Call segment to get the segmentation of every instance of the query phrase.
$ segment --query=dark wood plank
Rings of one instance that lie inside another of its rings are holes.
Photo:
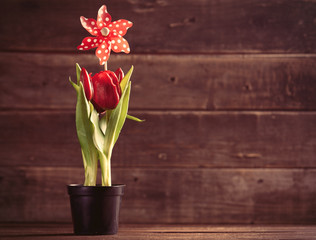
[[[121,223],[181,223],[194,224],[203,223],[207,224],[216,223],[283,223],[316,224],[316,169],[221,169],[187,169],[179,168],[175,169],[157,168],[113,168],[113,182],[127,184],[126,191],[122,202],[121,217]],[[1,179],[0,192],[0,221],[37,222],[71,222],[69,202],[66,190],[66,183],[82,183],[82,168],[40,167],[1,167],[0,172]]]
[[[128,33],[128,38],[133,52],[290,52],[294,53],[301,52],[307,53],[316,52],[315,38],[316,34],[315,21],[316,3],[312,0],[283,0],[279,1],[261,0],[249,1],[245,0],[207,1],[199,0],[193,1],[189,0],[175,1],[152,1],[148,2],[123,0],[110,0],[106,2],[114,20],[125,18],[134,22],[134,26]],[[102,3],[97,0],[90,0],[88,5],[85,0],[56,0],[46,1],[34,0],[30,1],[20,0],[2,0],[0,16],[1,50],[25,50],[29,51],[48,50],[59,51],[68,50],[75,51],[75,47],[80,44],[81,39],[89,34],[80,26],[79,18],[82,14],[87,17],[96,18],[96,13]]]
[[[277,112],[212,112],[208,113],[200,112],[133,112],[131,113],[147,120],[143,123],[127,121],[113,154],[113,166],[124,166],[196,167],[316,167],[314,159],[316,146],[315,124],[316,118],[315,113],[299,112],[295,113]],[[73,112],[47,112],[27,111],[25,112],[2,112],[0,120],[1,135],[0,156],[2,166],[14,166],[18,165],[31,166],[82,166],[79,144],[77,140]]]
[[[316,55],[229,55],[225,56],[183,55],[179,56],[167,55],[158,56],[152,55],[143,55],[117,56],[113,55],[109,64],[110,69],[115,70],[121,65],[126,73],[132,65],[136,66],[131,80],[133,81],[130,109],[174,109],[227,110],[254,109],[267,110],[271,109],[296,110],[316,110]],[[76,99],[75,92],[67,80],[70,75],[75,82],[75,63],[78,62],[89,71],[95,73],[101,70],[94,55],[39,54],[4,53],[0,54],[0,86],[1,90],[0,107],[5,108],[46,108],[61,108],[74,109]]]
[[[287,168],[298,167],[306,168],[315,167],[316,133],[315,129],[316,113],[300,112],[289,113],[284,112],[148,112],[131,112],[131,114],[147,119],[142,124],[127,120],[113,153],[112,164],[117,167],[243,167],[283,167]],[[82,166],[80,149],[76,135],[74,113],[57,111],[53,112],[21,111],[23,112],[0,112],[0,119],[1,138],[0,151],[1,166]]]

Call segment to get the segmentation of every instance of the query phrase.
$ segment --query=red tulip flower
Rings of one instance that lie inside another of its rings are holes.
[[[130,21],[122,19],[113,22],[110,14],[108,13],[105,5],[103,5],[98,12],[97,20],[93,19],[92,18],[88,19],[82,16],[80,19],[82,25],[89,33],[96,37],[88,37],[84,38],[81,44],[76,49],[83,50],[88,50],[97,47],[95,55],[100,59],[100,65],[104,65],[109,58],[111,49],[115,52],[123,52],[129,54],[130,50],[128,42],[123,38],[129,28],[133,25]]]
[[[102,71],[96,74],[92,77],[87,73],[86,69],[82,68],[80,79],[82,81],[86,97],[88,101],[91,101],[97,111],[101,113],[107,110],[115,108],[119,102],[122,92],[120,87],[120,83],[124,75],[124,74],[121,68],[117,69],[115,73],[111,71]]]

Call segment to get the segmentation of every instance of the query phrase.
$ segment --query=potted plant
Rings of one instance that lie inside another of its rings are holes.
[[[70,78],[70,82],[76,91],[77,95],[76,114],[76,128],[82,154],[85,176],[84,184],[71,184],[67,186],[70,200],[74,230],[75,234],[83,235],[106,234],[116,234],[118,230],[118,221],[121,198],[124,193],[125,184],[111,184],[111,161],[112,151],[117,140],[126,118],[137,121],[142,121],[127,114],[131,87],[130,79],[133,71],[133,65],[125,76],[121,68],[113,72],[107,69],[107,62],[109,59],[111,51],[129,53],[130,51],[128,42],[123,37],[132,25],[130,21],[122,19],[117,21],[112,21],[111,15],[107,11],[105,4],[99,10],[97,16],[97,20],[90,18],[80,17],[81,24],[92,36],[84,38],[77,50],[88,50],[97,47],[95,54],[99,59],[100,65],[104,65],[104,70],[93,75],[83,68],[76,64],[76,70],[77,80],[75,84]],[[98,163],[100,163],[102,184],[100,185],[96,184],[97,176]]]

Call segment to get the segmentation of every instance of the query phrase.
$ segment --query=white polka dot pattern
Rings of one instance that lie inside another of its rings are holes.
[[[96,51],[96,55],[99,59],[100,63],[100,65],[104,65],[108,60],[110,55],[111,45],[106,42],[102,42],[102,44],[98,47]]]
[[[111,43],[111,48],[114,52],[118,53],[119,52],[123,52],[128,54],[130,51],[128,42],[122,37],[118,36],[114,36],[110,38],[112,39]]]
[[[112,18],[111,17],[109,13],[108,13],[105,5],[103,5],[99,10],[98,12],[97,23],[99,29],[101,29],[106,26],[110,23],[111,23]]]
[[[78,47],[79,50],[89,50],[91,49],[99,46],[99,42],[97,38],[98,37],[88,37],[84,38],[81,45],[79,46]],[[102,43],[102,40],[101,41]]]
[[[129,28],[133,26],[132,22],[129,21],[124,19],[123,19],[116,21],[112,22],[112,26],[108,28],[111,29],[109,30],[115,32],[121,36],[124,36]]]
[[[97,20],[92,19],[88,19],[84,17],[80,18],[82,26],[92,35],[97,37],[88,37],[84,38],[81,44],[76,49],[83,50],[88,50],[97,47],[96,54],[100,61],[100,65],[104,65],[109,58],[111,50],[115,52],[120,52],[129,53],[130,51],[129,45],[127,41],[123,37],[126,33],[129,28],[133,25],[129,20],[122,19],[112,22],[111,23],[112,19],[110,15],[107,11],[106,5],[103,5],[98,12]],[[107,28],[110,31],[103,35],[101,31],[103,28]]]
[[[88,19],[82,16],[81,18],[80,16],[80,20],[83,27],[92,35],[97,36],[99,33],[100,35],[100,30],[97,28],[96,21],[93,19],[92,18]]]

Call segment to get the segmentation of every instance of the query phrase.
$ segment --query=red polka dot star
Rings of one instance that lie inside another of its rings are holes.
[[[80,19],[82,25],[89,33],[96,37],[88,37],[84,38],[81,44],[76,48],[79,50],[88,50],[97,47],[95,54],[99,59],[100,65],[104,65],[108,60],[112,49],[115,53],[122,52],[128,54],[130,51],[129,44],[123,37],[126,33],[129,28],[132,27],[133,23],[127,20],[122,19],[112,22],[111,15],[107,11],[106,5],[103,5],[98,12],[97,20],[90,18],[88,19],[82,16]]]

